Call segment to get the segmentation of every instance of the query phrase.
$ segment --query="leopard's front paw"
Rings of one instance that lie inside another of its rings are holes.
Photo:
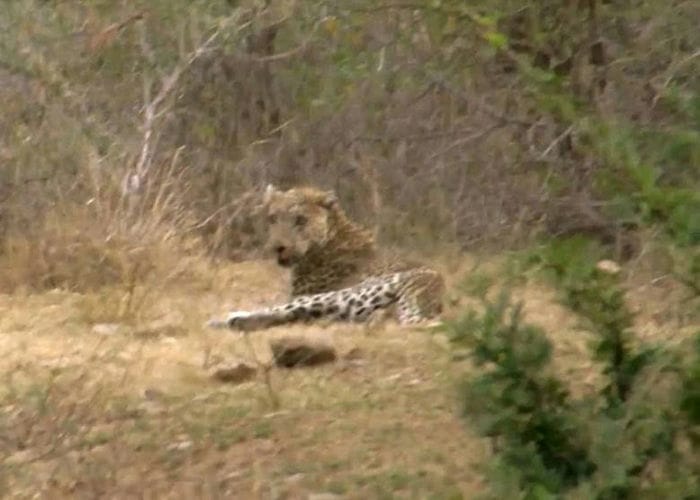
[[[206,328],[223,329],[228,329],[229,325],[227,321],[225,320],[213,319],[209,319],[205,324]]]
[[[263,322],[257,313],[245,311],[232,311],[227,316],[225,320],[212,319],[207,322],[208,327],[220,329],[229,329],[241,331],[248,331],[256,329],[262,326]]]
[[[233,329],[246,331],[247,330],[255,329],[257,325],[257,320],[256,322],[257,314],[246,311],[233,311],[228,314],[226,321],[229,328]]]

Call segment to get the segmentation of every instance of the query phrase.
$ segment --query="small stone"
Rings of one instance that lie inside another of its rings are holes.
[[[596,268],[600,271],[608,274],[615,275],[619,273],[621,269],[620,265],[615,262],[611,260],[601,260],[596,264]]]
[[[339,495],[332,493],[312,493],[308,495],[307,499],[310,500],[341,500],[343,497]]]
[[[168,450],[171,451],[184,451],[190,449],[193,445],[192,441],[188,440],[184,440],[176,443],[174,443],[168,446]]]
[[[287,484],[297,484],[301,482],[304,478],[306,474],[300,473],[296,473],[285,478],[284,481]]]
[[[121,326],[116,323],[97,323],[92,328],[92,332],[99,335],[103,335],[107,336],[116,334]]]
[[[6,466],[15,466],[24,464],[30,462],[32,459],[34,454],[33,450],[25,449],[26,450],[21,450],[11,454],[3,461]]]
[[[253,378],[257,371],[256,367],[250,365],[243,362],[238,362],[238,363],[219,366],[214,368],[212,371],[211,376],[219,381],[228,383],[239,384],[249,380]]]
[[[161,391],[157,389],[151,388],[150,387],[145,389],[143,395],[146,400],[157,400],[162,399],[163,395],[165,394]]]
[[[320,340],[300,337],[283,337],[270,342],[270,345],[275,363],[278,366],[289,368],[299,366],[311,366],[333,362],[337,359],[337,355],[333,346]]]
[[[274,418],[281,416],[287,415],[291,412],[286,411],[282,410],[284,411],[279,411],[268,413],[263,415],[263,418],[269,419]]]

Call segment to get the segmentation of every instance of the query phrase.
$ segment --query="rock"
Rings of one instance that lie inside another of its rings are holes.
[[[34,457],[34,450],[26,449],[17,451],[9,455],[4,461],[4,465],[9,466],[15,466],[22,465],[31,461]]]
[[[185,451],[193,447],[193,442],[189,440],[184,440],[172,444],[167,447],[168,452],[169,451]]]
[[[341,500],[345,497],[332,493],[310,493],[307,498],[309,500]]]
[[[249,380],[253,378],[257,371],[256,367],[242,362],[238,362],[232,364],[216,366],[212,371],[211,376],[219,381],[228,383],[239,384]]]
[[[149,400],[161,400],[164,396],[165,394],[161,391],[160,390],[148,387],[144,390],[143,395],[144,399]]]
[[[287,477],[284,479],[284,483],[288,485],[293,484],[295,485],[299,484],[304,478],[306,476],[302,473],[297,473]]]
[[[336,351],[332,345],[317,339],[312,339],[301,337],[283,337],[270,342],[270,346],[272,351],[275,364],[282,367],[311,366],[333,362],[337,359]]]
[[[116,334],[120,330],[120,325],[116,323],[97,323],[92,328],[92,333],[103,335],[107,336]]]
[[[399,372],[400,373],[395,373],[386,377],[381,380],[388,383],[392,383],[398,381],[403,375],[403,373]]]
[[[600,271],[607,274],[616,275],[621,271],[621,267],[615,262],[611,260],[601,260],[596,264],[596,268]]]

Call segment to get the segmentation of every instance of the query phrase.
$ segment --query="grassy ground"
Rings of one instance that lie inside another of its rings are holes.
[[[455,380],[465,367],[452,361],[445,339],[422,331],[401,329],[390,323],[369,328],[347,325],[285,326],[245,338],[226,332],[204,330],[203,321],[232,307],[246,308],[283,299],[282,272],[266,261],[211,267],[195,261],[193,272],[168,283],[133,290],[109,289],[85,295],[56,291],[39,294],[0,296],[0,399],[0,479],[0,489],[17,498],[41,497],[180,498],[305,498],[312,493],[334,493],[349,498],[470,498],[483,489],[480,467],[489,456],[488,442],[475,436],[459,417]],[[268,339],[289,332],[330,338],[342,355],[352,353],[352,361],[344,359],[334,365],[302,370],[273,370],[239,386],[214,381],[208,373],[217,362],[238,359],[265,364],[270,358]],[[557,367],[584,391],[595,385],[595,370],[585,360],[586,336],[574,332],[575,320],[555,302],[554,293],[541,284],[524,286],[517,294],[525,300],[527,317],[551,331],[557,347]],[[640,312],[641,335],[668,339],[678,331],[669,300],[656,302],[655,295],[670,296],[663,283],[639,279],[630,298]],[[455,282],[473,262],[463,257],[459,265],[445,269]],[[452,314],[464,306],[464,299],[449,303]]]

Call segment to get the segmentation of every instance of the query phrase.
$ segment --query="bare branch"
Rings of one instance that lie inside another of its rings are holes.
[[[313,38],[320,25],[331,18],[331,16],[326,16],[316,21],[306,38],[296,47],[284,52],[266,56],[251,56],[252,59],[257,62],[267,62],[285,59],[293,56],[304,51]]]
[[[539,156],[537,159],[540,161],[545,159],[550,152],[569,134],[574,130],[574,124],[568,127],[551,142],[547,147]]]
[[[151,84],[146,80],[144,87],[144,98],[141,151],[135,166],[126,176],[124,183],[124,195],[133,194],[142,188],[144,179],[150,167],[153,154],[153,131],[156,120],[168,112],[167,108],[161,109],[164,102],[172,92],[184,72],[188,70],[197,59],[212,49],[215,43],[221,36],[224,30],[228,28],[231,21],[238,18],[238,13],[227,19],[202,43],[161,80],[160,89],[153,99],[150,98]],[[239,24],[234,32],[239,32],[251,23],[249,22]]]

